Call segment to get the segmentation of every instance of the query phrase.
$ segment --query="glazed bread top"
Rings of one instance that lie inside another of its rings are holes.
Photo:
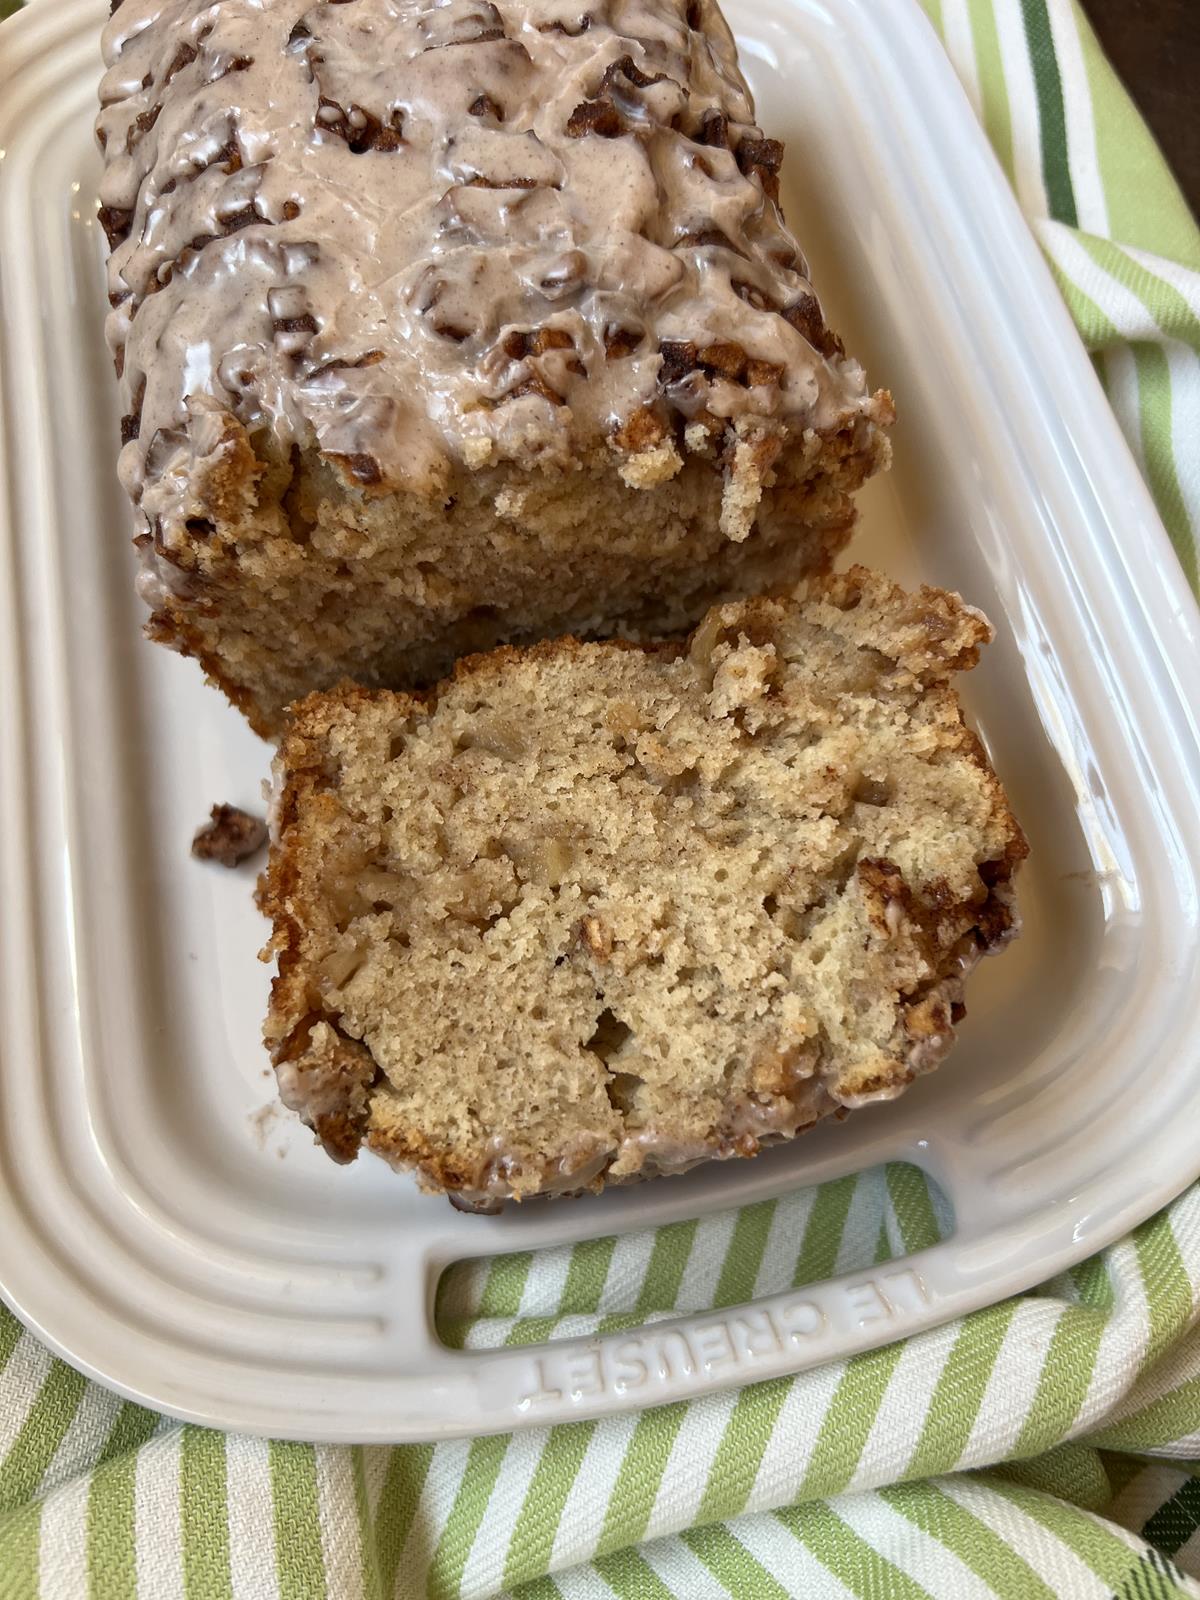
[[[285,460],[293,446],[321,451],[354,484],[438,492],[450,461],[564,464],[598,439],[638,453],[698,423],[707,438],[755,429],[830,430],[881,412],[856,364],[825,325],[801,252],[777,206],[781,145],[760,133],[728,28],[712,0],[499,0],[123,0],[106,27],[98,138],[106,153],[100,215],[110,240],[108,336],[124,391],[122,480],[149,520],[187,517],[188,483],[223,438],[230,413],[251,433],[260,456]]]

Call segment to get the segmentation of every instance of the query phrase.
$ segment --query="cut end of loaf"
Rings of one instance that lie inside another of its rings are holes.
[[[365,1146],[471,1208],[681,1171],[701,1160],[751,1155],[827,1116],[893,1097],[944,1056],[963,1011],[962,978],[982,953],[1002,946],[1015,930],[1010,881],[1027,847],[977,738],[965,727],[949,676],[974,665],[989,626],[954,596],[928,588],[909,595],[860,568],[813,585],[806,599],[741,601],[712,609],[686,646],[637,647],[566,640],[474,657],[425,698],[348,686],[301,703],[279,752],[275,839],[262,893],[279,965],[266,1032],[283,1094],[339,1160]]]
[[[735,434],[725,460],[664,441],[622,453],[607,445],[590,452],[572,467],[530,474],[507,463],[453,472],[436,496],[356,486],[310,451],[272,469],[257,459],[241,426],[227,421],[197,478],[196,517],[163,526],[143,541],[143,593],[153,606],[149,636],[199,659],[207,674],[266,738],[279,734],[289,702],[345,679],[403,689],[439,680],[466,653],[558,635],[653,637],[686,631],[716,599],[791,587],[804,573],[825,571],[851,533],[854,494],[868,474],[888,464],[888,439],[873,422],[860,419],[826,438]],[[664,472],[655,451],[672,457]]]

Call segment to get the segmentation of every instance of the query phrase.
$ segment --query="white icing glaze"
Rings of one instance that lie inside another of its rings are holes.
[[[728,29],[710,0],[341,0],[123,0],[106,28],[98,135],[106,151],[101,214],[111,238],[109,343],[118,361],[127,424],[121,478],[149,526],[189,516],[188,490],[220,444],[220,416],[232,413],[253,434],[258,453],[284,461],[294,444],[340,458],[350,477],[436,490],[448,459],[566,461],[578,443],[606,435],[643,405],[662,400],[677,413],[833,428],[871,408],[863,374],[825,331],[800,252],[771,197],[780,147],[762,140]],[[662,343],[729,344],[781,370],[772,379],[693,368],[664,385]],[[571,343],[528,349],[538,329]],[[639,343],[622,351],[617,330]]]

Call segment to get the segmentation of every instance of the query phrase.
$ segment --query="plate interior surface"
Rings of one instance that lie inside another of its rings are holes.
[[[267,931],[252,902],[253,866],[227,873],[189,860],[190,836],[218,800],[259,810],[270,754],[190,664],[142,640],[126,509],[114,476],[118,408],[103,339],[103,242],[93,216],[100,163],[90,135],[101,10],[89,0],[40,0],[21,28],[0,32],[0,234],[6,241],[1,429],[6,534],[3,782],[5,1014],[16,1021],[0,1080],[0,1279],[17,1310],[70,1359],[128,1394],[201,1421],[302,1438],[418,1438],[588,1415],[779,1372],[931,1324],[1029,1284],[1094,1250],[1184,1187],[1200,1165],[1177,1133],[1197,1107],[1197,908],[1188,844],[1197,834],[1197,751],[1180,683],[1200,665],[1194,607],[1082,353],[917,8],[826,7],[817,0],[737,0],[729,6],[765,129],[788,142],[783,198],[835,327],[899,404],[895,469],[862,496],[863,523],[849,554],[899,578],[956,588],[990,614],[998,636],[964,694],[1033,847],[1019,884],[1025,937],[970,981],[970,1017],[951,1061],[904,1096],[758,1158],[559,1207],[512,1208],[497,1219],[461,1218],[369,1157],[338,1169],[276,1100],[259,1035],[270,973],[255,958]],[[616,1354],[594,1385],[540,1377],[540,1410],[527,1354],[487,1360],[441,1350],[429,1328],[432,1285],[449,1260],[643,1227],[767,1197],[886,1159],[914,1159],[945,1187],[959,1218],[955,1237],[914,1267],[915,1290],[885,1297],[888,1317],[856,1315],[852,1284],[812,1300],[821,1325],[801,1339],[794,1306],[776,1305],[778,1349],[722,1367],[701,1357],[657,1364],[650,1389],[622,1382]]]

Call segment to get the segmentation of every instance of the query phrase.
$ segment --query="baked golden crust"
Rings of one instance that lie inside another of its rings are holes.
[[[962,1013],[962,978],[982,953],[1003,946],[1015,929],[1010,880],[1028,848],[978,740],[963,723],[949,675],[973,666],[990,629],[954,596],[926,588],[909,595],[862,569],[812,584],[804,600],[758,600],[714,608],[685,646],[635,647],[561,640],[473,657],[424,697],[346,686],[301,702],[278,750],[274,845],[261,893],[278,965],[266,1034],[285,1097],[340,1160],[364,1145],[473,1207],[683,1170],[698,1160],[748,1155],[829,1115],[893,1096],[945,1054]]]

